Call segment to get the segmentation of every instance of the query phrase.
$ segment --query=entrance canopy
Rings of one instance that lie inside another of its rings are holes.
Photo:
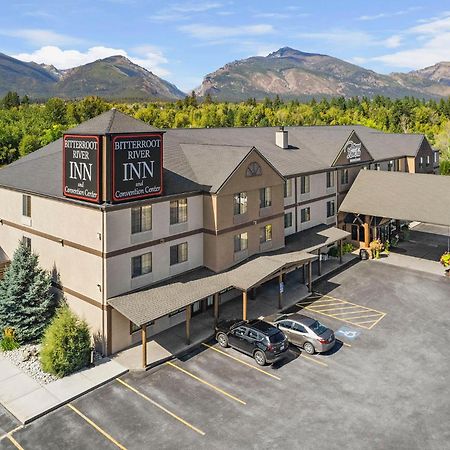
[[[424,222],[439,225],[450,226],[450,177],[437,175],[365,170],[361,170],[339,208],[339,212],[351,213],[410,221]]]
[[[255,286],[274,277],[276,273],[286,268],[294,266],[300,266],[317,258],[317,256],[303,251],[275,255],[258,257],[238,267],[227,272],[209,276],[183,283],[179,282],[166,285],[113,298],[107,301],[111,306],[138,326],[142,326],[150,322],[219,292],[235,288],[245,292]]]

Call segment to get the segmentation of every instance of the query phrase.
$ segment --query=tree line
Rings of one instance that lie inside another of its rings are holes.
[[[184,99],[173,102],[109,102],[98,97],[89,97],[76,101],[68,101],[54,97],[43,103],[32,103],[26,95],[22,99],[15,92],[9,92],[0,102],[0,166],[7,164],[61,137],[64,131],[113,107],[136,118],[162,129],[198,127],[255,127],[288,125],[346,125],[359,124],[387,132],[404,133],[422,133],[426,135],[431,144],[441,151],[441,173],[450,174],[450,99],[426,100],[409,97],[397,99],[381,96],[377,96],[372,99],[364,97],[347,98],[339,97],[330,99],[312,100],[308,102],[284,101],[278,97],[257,102],[253,97],[241,103],[215,102],[208,96],[200,101],[193,93]]]

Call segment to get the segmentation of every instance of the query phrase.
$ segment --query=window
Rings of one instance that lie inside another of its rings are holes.
[[[430,157],[428,154],[426,157],[426,166],[429,167],[430,163]]]
[[[434,163],[437,163],[438,161],[438,157],[439,153],[438,152],[434,152]]]
[[[374,170],[380,171],[381,169],[381,164],[379,163],[375,163],[374,166]]]
[[[327,172],[326,175],[326,185],[327,189],[330,188],[334,187],[334,173],[332,172]]]
[[[31,196],[27,195],[23,195],[22,198],[23,202],[22,203],[22,212],[23,216],[30,217],[31,217]]]
[[[284,214],[284,228],[288,228],[292,226],[293,220],[293,213],[291,212]]]
[[[132,272],[132,279],[152,272],[152,253],[150,252],[131,258]]]
[[[152,210],[151,205],[141,207],[133,208],[131,210],[131,233],[134,234],[143,232],[148,231],[152,229]]]
[[[284,189],[284,197],[287,198],[292,196],[292,190],[293,180],[292,178],[285,180]]]
[[[292,329],[293,322],[289,321],[290,320],[287,320],[279,322],[280,327],[282,327],[286,329]]]
[[[394,162],[395,161],[391,160],[388,162],[387,169],[389,171],[393,171],[394,167]]]
[[[260,208],[264,208],[269,207],[273,204],[272,203],[271,187],[260,188]]]
[[[170,202],[170,225],[174,224],[183,223],[187,222],[188,218],[188,207],[186,198],[182,199],[176,200]]]
[[[333,200],[327,202],[327,218],[331,217],[335,215],[335,201]]]
[[[310,207],[306,207],[308,208],[301,209],[301,222],[304,223],[310,221]]]
[[[260,243],[264,243],[272,240],[272,226],[273,225],[269,224],[261,228],[260,229]]]
[[[310,192],[310,177],[308,176],[302,176],[301,179],[301,194],[305,194]]]
[[[293,330],[298,331],[296,332],[306,333],[306,329],[301,325],[297,323],[294,322],[293,326]]]
[[[188,244],[189,243],[186,242],[176,245],[170,247],[170,266],[184,262],[188,260]]]
[[[22,238],[22,242],[25,246],[26,248],[31,249],[31,238],[24,236]]]
[[[249,329],[248,332],[248,336],[249,338],[257,340],[258,338],[258,333],[255,331],[251,329]]]
[[[348,169],[342,169],[341,172],[341,184],[344,185],[348,184],[349,180],[349,176]]]
[[[423,162],[424,164],[423,157],[420,157],[419,162],[419,168],[423,168]]]
[[[240,193],[234,194],[234,215],[246,214],[247,210],[247,194],[246,192],[242,192]]]
[[[234,236],[234,253],[239,252],[247,249],[248,247],[248,233],[246,232]]]
[[[249,177],[259,176],[262,175],[262,170],[260,165],[256,162],[251,162],[247,168],[246,172],[246,176]]]

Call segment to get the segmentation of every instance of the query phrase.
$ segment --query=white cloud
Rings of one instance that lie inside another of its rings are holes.
[[[83,42],[83,40],[78,38],[54,32],[55,31],[44,29],[21,29],[17,30],[0,30],[0,35],[20,38],[26,41],[35,46],[58,45],[68,45]]]
[[[224,5],[219,2],[206,1],[208,2],[192,2],[178,3],[162,9],[149,17],[150,20],[156,22],[171,22],[185,20],[189,19],[193,15],[219,9]]]
[[[363,21],[369,21],[376,20],[384,18],[389,18],[391,17],[404,15],[412,12],[415,11],[422,9],[422,7],[418,6],[414,6],[403,10],[401,10],[389,13],[382,13],[371,15],[365,15],[358,17],[358,20]]]
[[[264,24],[241,26],[232,26],[228,27],[224,26],[216,26],[201,24],[192,24],[179,27],[179,29],[192,37],[203,40],[218,40],[226,38],[230,38],[239,36],[262,35],[270,34],[274,32],[272,25]]]
[[[297,33],[294,37],[316,41],[324,41],[336,45],[344,45],[347,47],[358,47],[377,44],[378,43],[374,38],[374,37],[367,33],[362,31],[351,31],[346,29],[338,30],[337,29],[324,32],[302,33]]]
[[[396,48],[402,45],[402,37],[399,35],[394,35],[384,40],[384,43],[387,48]]]
[[[401,37],[409,43],[412,44],[412,48],[407,49],[371,58],[372,61],[378,61],[392,67],[396,67],[413,69],[417,69],[433,65],[439,62],[450,60],[450,12],[447,12],[442,15],[422,22],[422,23],[406,30]]]
[[[45,46],[30,53],[21,53],[12,56],[23,61],[49,64],[53,65],[59,69],[66,69],[85,64],[114,55],[120,55],[128,58],[135,63],[151,71],[159,76],[167,76],[170,72],[160,65],[169,63],[160,50],[151,46],[143,46],[135,49],[135,55],[129,55],[126,50],[100,46],[90,48],[84,52],[77,50],[64,50],[56,46]]]

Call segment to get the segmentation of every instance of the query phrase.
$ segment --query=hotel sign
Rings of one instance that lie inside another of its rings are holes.
[[[126,135],[114,136],[111,141],[112,149],[112,198],[114,202],[119,202],[150,197],[162,194],[163,182],[163,140],[162,133],[156,133],[154,134]]]
[[[347,159],[350,163],[357,162],[361,161],[361,148],[362,144],[360,143],[356,143],[350,140],[347,144],[345,150]]]
[[[100,141],[98,136],[65,135],[63,139],[63,192],[64,196],[96,203],[100,201]]]

